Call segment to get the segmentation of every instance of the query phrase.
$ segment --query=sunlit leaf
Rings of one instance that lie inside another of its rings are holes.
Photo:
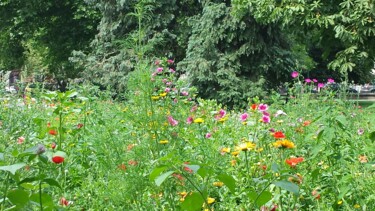
[[[291,192],[297,196],[299,195],[299,189],[298,185],[295,184],[291,182],[287,181],[277,181],[272,183],[274,184],[274,185],[290,192]]]
[[[27,164],[23,163],[18,163],[16,164],[15,164],[7,166],[0,166],[0,170],[7,171],[13,174],[14,175],[18,169],[24,168],[23,167]]]
[[[156,178],[155,181],[156,185],[159,186],[171,175],[175,172],[173,171],[169,171],[165,173]]]
[[[232,193],[236,192],[235,191],[236,186],[236,182],[232,176],[226,174],[222,174],[217,177],[217,178],[227,186]]]
[[[204,200],[200,194],[196,192],[192,192],[194,193],[188,195],[185,199],[181,205],[182,210],[191,211],[197,211],[202,209],[202,206],[204,202]]]

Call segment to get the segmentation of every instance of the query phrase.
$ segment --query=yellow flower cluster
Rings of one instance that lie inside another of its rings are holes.
[[[286,140],[279,140],[273,143],[273,146],[277,148],[295,148],[295,144],[294,143],[290,141],[285,139]]]

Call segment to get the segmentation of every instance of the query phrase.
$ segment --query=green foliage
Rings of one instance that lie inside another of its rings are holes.
[[[202,15],[198,18],[192,20],[192,26],[193,30],[189,42],[186,58],[178,64],[178,69],[186,73],[191,80],[193,85],[197,86],[199,91],[200,96],[210,99],[216,99],[221,103],[231,106],[238,105],[242,107],[246,105],[242,103],[247,99],[256,96],[265,96],[266,92],[265,87],[275,86],[288,77],[290,72],[295,66],[294,58],[289,47],[278,26],[274,24],[264,25],[258,24],[249,12],[244,13],[239,17],[231,16],[231,8],[225,4],[219,4],[211,3],[205,5]]]

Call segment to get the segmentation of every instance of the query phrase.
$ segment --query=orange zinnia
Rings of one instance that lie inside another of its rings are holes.
[[[278,131],[273,134],[274,138],[278,139],[282,139],[285,138],[285,134],[282,133],[284,132]]]
[[[285,161],[289,166],[294,168],[297,164],[302,162],[304,159],[303,157],[298,157],[294,158],[286,159],[286,161]]]

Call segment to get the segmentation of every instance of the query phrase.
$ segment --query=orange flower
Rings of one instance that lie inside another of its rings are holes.
[[[311,121],[304,121],[303,124],[304,127],[310,125],[311,123]]]
[[[284,132],[278,131],[273,134],[274,138],[278,139],[282,139],[285,138],[285,134],[282,133]]]
[[[257,104],[252,104],[251,107],[252,110],[256,110],[257,108]]]
[[[49,134],[54,136],[58,134],[56,130],[51,129],[50,131],[49,129]]]
[[[363,155],[360,155],[359,158],[360,163],[367,163],[368,161],[368,160],[367,156]]]
[[[279,140],[273,143],[273,145],[274,147],[279,148],[293,148],[295,147],[294,143],[288,140]]]
[[[286,159],[286,161],[285,161],[289,166],[294,168],[297,164],[302,162],[304,159],[303,157],[298,157],[294,158]]]

